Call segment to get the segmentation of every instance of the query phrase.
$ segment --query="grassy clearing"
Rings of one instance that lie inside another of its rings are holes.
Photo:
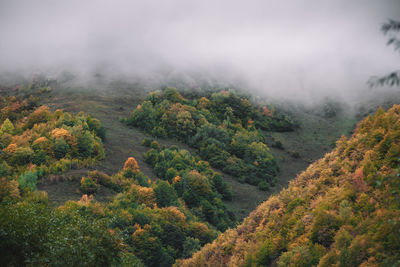
[[[83,194],[79,191],[80,183],[80,178],[87,175],[87,170],[81,170],[71,170],[61,175],[53,175],[53,182],[39,183],[37,186],[38,190],[46,191],[53,206],[57,207],[64,204],[67,200],[79,201]],[[100,185],[98,192],[94,195],[94,199],[100,202],[105,202],[109,200],[117,193]]]
[[[270,190],[270,194],[279,192],[283,187],[287,186],[289,181],[295,177],[302,171],[306,169],[310,163],[322,157],[327,153],[332,150],[337,140],[343,135],[349,136],[354,128],[357,121],[353,115],[341,113],[336,116],[331,118],[327,118],[318,114],[298,110],[293,114],[293,118],[299,123],[300,127],[293,132],[277,133],[265,133],[267,141],[278,161],[280,168],[280,172],[278,176],[278,184]],[[278,140],[282,142],[284,150],[272,147],[274,140]],[[299,157],[294,157],[293,154],[297,152]]]

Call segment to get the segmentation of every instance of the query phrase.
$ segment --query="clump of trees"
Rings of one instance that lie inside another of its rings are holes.
[[[197,149],[201,158],[210,162],[211,166],[218,168],[236,177],[241,181],[257,185],[263,181],[273,186],[276,182],[275,178],[279,169],[276,161],[266,144],[261,130],[292,130],[295,124],[284,116],[275,114],[273,109],[252,105],[249,99],[232,91],[222,91],[214,93],[208,98],[204,97],[187,100],[174,88],[168,87],[162,92],[152,92],[147,97],[132,113],[130,117],[124,120],[129,125],[138,127],[156,137],[175,138]]]
[[[233,226],[235,222],[235,217],[225,206],[221,200],[232,200],[232,193],[231,189],[219,173],[212,170],[208,162],[202,160],[198,157],[193,156],[189,151],[175,147],[165,148],[158,148],[158,144],[153,141],[152,146],[157,148],[151,148],[145,155],[145,159],[154,169],[154,171],[159,178],[166,181],[171,186],[169,190],[166,190],[166,182],[160,182],[159,186],[163,185],[165,192],[174,191],[173,195],[176,195],[183,200],[192,213],[215,226],[222,231],[227,229],[227,227]]]
[[[85,194],[92,194],[96,193],[99,188],[99,186],[95,181],[95,180],[90,177],[82,177],[80,183],[80,191]]]
[[[396,266],[400,261],[400,256],[398,252],[400,248],[399,222],[400,210],[400,160],[400,105],[395,105],[386,112],[382,108],[360,123],[351,138],[342,137],[333,151],[320,160],[314,163],[290,183],[289,187],[260,205],[241,225],[220,235],[216,241],[204,247],[189,260],[177,261],[176,266],[200,266],[204,265],[215,266],[267,266],[272,265],[285,266]]]
[[[72,168],[93,166],[94,162],[105,157],[102,141],[105,137],[105,131],[99,120],[80,113],[75,115],[59,110],[53,112],[46,106],[36,107],[36,101],[31,97],[20,98],[12,97],[0,98],[0,177],[7,177],[18,181],[21,188],[34,190],[38,180],[47,175],[66,171]]]
[[[38,105],[38,98],[31,95],[29,97],[13,96],[0,96],[0,122],[8,121],[8,125],[12,121],[16,121],[23,118],[33,111]]]
[[[233,226],[235,221],[228,218],[226,208],[221,202],[220,195],[212,191],[210,182],[205,176],[199,177],[191,177],[194,185],[187,185],[187,191],[196,190],[204,196],[203,201],[208,200],[216,207],[211,207],[210,202],[208,208],[218,212],[215,216],[221,218],[214,218],[213,223],[208,220],[199,206],[190,206],[183,196],[182,192],[178,192],[176,184],[181,181],[178,175],[170,179],[159,179],[153,182],[141,172],[136,159],[130,156],[125,163],[121,171],[111,176],[107,176],[101,172],[93,171],[87,175],[98,183],[111,188],[117,188],[120,193],[107,205],[103,207],[103,211],[95,211],[98,204],[92,201],[87,207],[87,212],[96,217],[100,214],[110,220],[109,227],[114,231],[122,233],[124,241],[128,246],[128,250],[148,266],[171,266],[176,259],[188,257],[202,246],[215,238],[218,230],[223,230],[228,226]],[[153,142],[153,148],[157,144]],[[179,160],[175,158],[177,165]],[[78,202],[73,205],[80,205]],[[227,224],[222,227],[222,223]],[[95,177],[104,177],[99,179]],[[157,154],[161,152],[157,150]]]
[[[125,253],[121,235],[109,231],[106,219],[93,220],[76,207],[67,209],[63,207],[55,209],[49,205],[46,195],[37,192],[28,196],[23,200],[19,202],[1,201],[0,206],[0,254],[0,265],[5,266],[106,266],[119,265],[120,259]]]

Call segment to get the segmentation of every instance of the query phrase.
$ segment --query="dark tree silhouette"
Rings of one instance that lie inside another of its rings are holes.
[[[389,38],[387,42],[387,46],[388,45],[394,46],[395,51],[400,51],[400,41],[399,37],[400,29],[400,21],[390,20],[389,21],[383,24],[381,28],[381,29],[384,34],[389,36]],[[400,70],[397,70],[392,72],[385,76],[381,77],[374,76],[367,82],[372,86],[384,86],[382,85],[399,86],[400,84]]]

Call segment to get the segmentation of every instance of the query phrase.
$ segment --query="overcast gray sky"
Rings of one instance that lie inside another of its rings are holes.
[[[380,31],[381,24],[389,19],[400,19],[400,0],[294,0],[290,1],[248,0],[244,1],[226,0],[159,0],[133,1],[111,0],[107,1],[81,0],[33,0],[29,1],[11,0],[0,0],[0,71],[62,69],[84,72],[96,70],[105,66],[110,70],[130,75],[151,75],[160,70],[166,69],[184,73],[194,71],[226,79],[240,79],[246,81],[248,87],[261,92],[292,98],[305,98],[330,96],[353,97],[367,90],[366,82],[370,76],[384,74],[400,67],[400,54],[386,46],[386,38]]]

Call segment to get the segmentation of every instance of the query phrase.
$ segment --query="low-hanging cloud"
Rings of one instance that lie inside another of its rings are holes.
[[[195,73],[222,80],[239,81],[259,93],[292,99],[304,99],[329,97],[356,98],[368,88],[366,82],[371,75],[384,74],[398,67],[399,55],[385,45],[385,38],[380,31],[381,24],[390,18],[399,19],[400,4],[399,0],[375,0],[339,1],[316,0],[281,1],[255,0],[244,1],[220,0],[187,1],[183,0],[147,1],[41,0],[26,1],[14,0],[3,0],[0,4],[0,71],[34,71],[38,70],[53,71],[69,70],[77,73],[103,71],[135,76],[149,77],[163,73]]]

